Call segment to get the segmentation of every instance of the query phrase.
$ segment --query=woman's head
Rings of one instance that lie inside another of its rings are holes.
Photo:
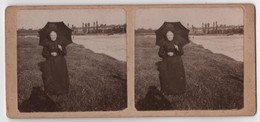
[[[54,41],[56,41],[57,37],[57,32],[53,30],[54,31],[50,31],[49,35],[51,40]]]
[[[174,37],[174,33],[171,31],[167,31],[166,36],[169,41],[172,41]]]

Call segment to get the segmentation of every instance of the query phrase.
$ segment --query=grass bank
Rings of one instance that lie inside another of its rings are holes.
[[[68,95],[58,97],[57,101],[60,105],[62,109],[61,111],[98,111],[117,110],[121,110],[127,107],[126,74],[126,62],[122,62],[103,54],[98,54],[79,45],[73,43],[67,46],[67,54],[66,59],[69,72],[70,84],[70,91]],[[25,100],[29,98],[33,86],[43,86],[43,82],[41,76],[41,72],[39,68],[38,63],[45,60],[41,55],[42,47],[38,45],[38,38],[25,37],[19,36],[18,40],[18,101],[19,105]]]
[[[166,96],[171,105],[171,109],[177,109],[181,110],[186,109],[239,109],[243,107],[243,62],[240,62],[221,54],[215,54],[199,45],[195,44],[191,42],[184,47],[184,54],[182,57],[184,64],[186,76],[187,84],[187,91],[185,94],[172,96]],[[135,70],[135,102],[137,103],[145,97],[148,90],[149,86],[153,86],[160,87],[159,77],[159,73],[157,69],[156,63],[161,60],[158,55],[159,47],[155,45],[155,38],[149,37],[145,37],[142,35],[136,35]]]

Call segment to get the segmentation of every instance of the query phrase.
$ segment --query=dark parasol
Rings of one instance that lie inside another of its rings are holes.
[[[71,39],[72,31],[72,30],[64,24],[63,20],[62,22],[47,22],[47,24],[40,30],[39,30],[38,34],[39,32],[40,42],[39,40],[39,45],[44,46],[46,42],[49,38],[49,32],[53,30],[56,30],[57,34],[57,39],[59,39],[62,43],[63,46],[67,46],[68,44],[72,43],[72,37]]]
[[[174,34],[174,39],[176,42],[177,43],[183,46],[189,43],[190,42],[189,37],[189,30],[185,27],[179,22],[164,22],[162,26],[157,30],[155,31],[156,35],[156,45],[157,45],[161,46],[166,39],[166,34],[168,31],[172,31]]]

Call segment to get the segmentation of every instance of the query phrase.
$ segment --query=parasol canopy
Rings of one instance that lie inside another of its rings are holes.
[[[163,43],[167,38],[166,39],[166,34],[168,31],[172,31],[174,34],[174,41],[176,41],[176,43],[181,45],[183,46],[189,43],[190,42],[189,37],[189,29],[188,29],[185,27],[179,22],[164,22],[162,26],[157,30],[155,31],[156,35],[156,45],[157,45],[161,46]]]
[[[56,30],[57,34],[57,39],[59,39],[62,43],[63,46],[67,46],[68,44],[72,43],[72,37],[71,39],[72,31],[72,30],[64,24],[63,20],[62,22],[47,22],[47,24],[40,30],[39,30],[38,34],[39,32],[40,42],[39,40],[39,45],[44,46],[48,38],[49,39],[50,37],[49,32],[53,30]]]

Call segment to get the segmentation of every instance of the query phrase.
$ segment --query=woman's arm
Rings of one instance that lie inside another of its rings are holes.
[[[160,46],[159,51],[158,53],[159,57],[164,58],[167,56],[164,46]]]
[[[50,56],[50,52],[48,51],[47,47],[44,46],[43,48],[42,55],[44,58],[48,58]]]

